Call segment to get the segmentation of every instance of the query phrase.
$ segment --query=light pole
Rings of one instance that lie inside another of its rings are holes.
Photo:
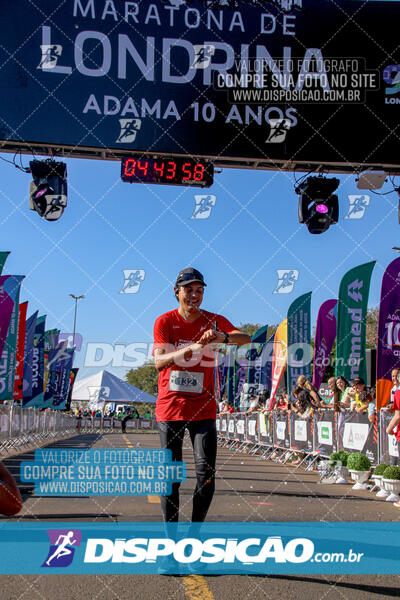
[[[82,299],[86,297],[84,295],[76,296],[72,294],[69,294],[70,298],[71,296],[75,301],[74,321],[73,332],[73,347],[75,347],[75,335],[76,327],[77,309],[77,304],[79,299]]]

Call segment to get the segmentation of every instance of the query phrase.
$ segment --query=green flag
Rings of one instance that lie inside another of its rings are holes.
[[[347,272],[341,280],[339,291],[337,322],[337,339],[335,377],[341,375],[350,381],[357,377],[362,377],[366,383],[366,330],[367,308],[371,275],[376,261],[372,261],[356,267]]]
[[[0,276],[1,276],[4,265],[7,258],[10,253],[9,251],[0,251]]]

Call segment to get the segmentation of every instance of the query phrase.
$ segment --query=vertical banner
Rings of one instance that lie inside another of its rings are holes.
[[[215,356],[215,391],[216,401],[219,402],[221,401],[224,395],[226,387],[227,374],[228,366],[228,358],[223,354],[222,349],[218,349]]]
[[[46,315],[37,318],[34,336],[32,359],[32,393],[30,398],[24,398],[24,406],[38,407],[42,408],[44,404],[43,382],[44,368],[44,343],[45,325]]]
[[[316,327],[314,353],[313,366],[313,372],[312,385],[318,390],[322,382],[326,368],[329,364],[330,356],[336,336],[337,318],[337,299],[331,299],[324,302],[321,306],[318,313]]]
[[[260,383],[263,384],[266,390],[270,391],[272,386],[272,366],[273,358],[274,344],[275,332],[267,341],[263,349],[261,357],[261,362]]]
[[[242,398],[241,395],[244,383],[245,385],[248,370],[248,366],[247,351],[246,346],[241,346],[243,347],[238,348],[236,353],[235,368],[235,386],[234,407],[240,407]]]
[[[14,381],[13,398],[15,402],[22,402],[23,396],[23,383],[24,361],[25,344],[26,324],[26,319],[28,304],[28,302],[24,302],[19,305],[18,330],[17,338],[16,357],[15,376]]]
[[[69,387],[68,391],[67,402],[65,408],[66,411],[69,411],[71,406],[72,395],[75,381],[76,381],[77,376],[79,369],[80,368],[72,368],[70,372],[69,381]],[[114,410],[115,406],[116,405],[113,405],[112,410]]]
[[[54,398],[60,396],[61,392],[60,388],[61,384],[62,371],[64,367],[64,363],[67,356],[68,340],[64,340],[57,345],[57,347],[53,348],[48,351],[48,362],[47,366],[48,370],[48,374],[46,386],[44,393],[44,397],[43,406],[52,408]]]
[[[377,350],[376,381],[376,406],[378,411],[387,404],[393,384],[391,380],[391,370],[396,367],[398,368],[400,363],[399,357],[400,355],[400,257],[394,260],[390,263],[385,271],[382,279],[378,329]]]
[[[44,338],[44,371],[43,386],[43,390],[45,393],[49,372],[49,352],[57,347],[58,343],[58,337],[61,330],[55,329],[45,331]]]
[[[335,377],[342,375],[349,381],[359,377],[367,381],[366,370],[366,328],[367,308],[371,275],[376,261],[372,261],[356,267],[347,272],[341,280],[339,290],[337,324],[337,339]]]
[[[0,277],[0,356],[2,355],[5,344],[12,315],[15,303],[16,303],[16,298],[19,297],[20,286],[24,276],[5,275]]]
[[[287,320],[288,352],[287,385],[289,398],[299,375],[305,375],[308,381],[311,379],[311,291],[301,296],[292,302],[289,308]]]
[[[226,388],[227,400],[230,405],[234,406],[235,392],[235,371],[236,355],[237,347],[230,344],[227,348],[227,353],[226,357],[227,361],[227,367]]]
[[[25,337],[24,362],[23,377],[23,404],[32,397],[32,364],[33,360],[34,336],[38,312],[37,310],[26,322]]]
[[[280,324],[275,332],[274,343],[272,367],[271,392],[269,406],[269,410],[273,409],[276,400],[275,396],[286,367],[287,361],[287,319],[284,319]]]
[[[248,358],[249,364],[247,376],[247,383],[252,384],[257,384],[261,383],[261,379],[262,359],[261,355],[266,342],[266,338],[268,329],[268,325],[266,325],[258,330],[251,336],[251,344],[248,353]]]
[[[16,358],[16,352],[18,328],[19,300],[21,282],[25,276],[5,276],[6,280],[3,285],[3,290],[8,290],[7,294],[12,302],[12,308],[8,324],[7,334],[1,354],[0,363],[0,401],[8,400],[13,401],[14,381]],[[0,288],[1,286],[1,281],[4,277],[0,277]],[[8,288],[8,284],[13,287]],[[7,306],[11,306],[10,302]]]
[[[4,266],[5,263],[7,258],[10,253],[9,251],[1,251],[0,254],[0,276],[1,276]]]

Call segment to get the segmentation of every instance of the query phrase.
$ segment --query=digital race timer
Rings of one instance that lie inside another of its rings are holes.
[[[212,164],[204,160],[196,160],[186,157],[182,158],[178,157],[172,158],[128,157],[130,158],[122,158],[121,165],[121,177],[123,181],[133,183],[140,183],[163,184],[205,187],[209,187],[213,184],[214,168]]]

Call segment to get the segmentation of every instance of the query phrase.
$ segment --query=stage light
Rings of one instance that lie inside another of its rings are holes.
[[[29,199],[29,208],[35,211],[44,219],[50,221],[58,220],[62,215],[67,205],[67,171],[65,163],[48,159],[43,161],[35,160],[30,162],[30,168],[33,179],[30,184]]]
[[[332,193],[337,189],[340,182],[337,178],[328,178],[320,176],[321,177],[309,177],[295,188],[295,192],[300,195],[298,208],[299,218],[299,222],[306,224],[308,229],[311,234],[320,234],[328,230],[331,225],[338,223],[339,211],[338,196]]]

